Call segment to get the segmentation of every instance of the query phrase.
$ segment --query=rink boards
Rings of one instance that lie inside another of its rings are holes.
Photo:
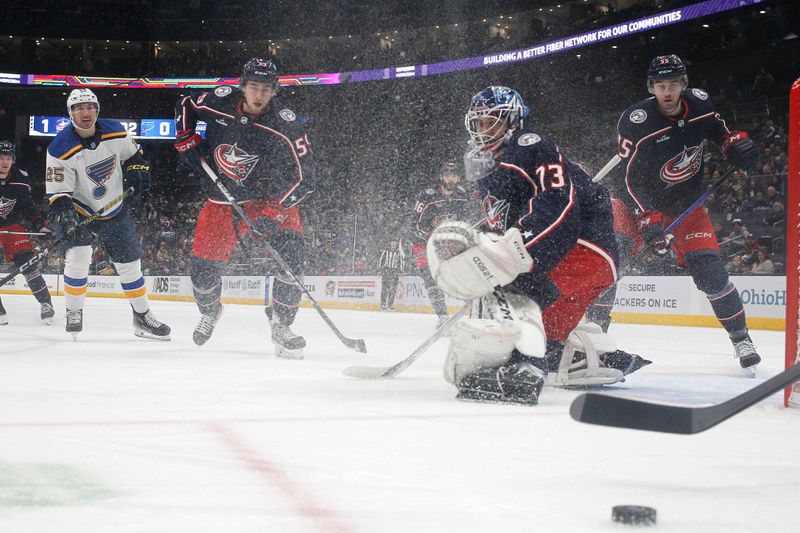
[[[630,276],[619,281],[613,316],[615,322],[628,323],[697,326],[714,326],[718,323],[704,294],[697,290],[689,276],[662,277]],[[783,330],[785,325],[786,295],[786,281],[784,276],[739,276],[731,278],[741,294],[751,329]],[[381,280],[380,276],[305,276],[304,287],[321,306],[330,308],[375,310],[380,308]],[[269,293],[271,278],[255,276],[223,277],[222,302],[263,305]],[[147,276],[149,298],[158,300],[193,301],[191,281],[188,276]],[[432,313],[421,277],[402,276],[398,285],[395,301],[395,311]],[[123,293],[118,276],[89,276],[89,297],[123,298]],[[30,292],[21,274],[0,289],[0,294],[22,294]],[[63,294],[63,283],[61,275],[44,275],[51,293],[59,295]],[[454,312],[463,302],[448,297],[448,307]],[[304,295],[302,306],[310,303]]]

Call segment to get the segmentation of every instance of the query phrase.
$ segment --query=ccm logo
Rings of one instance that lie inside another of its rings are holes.
[[[705,237],[711,238],[712,234],[708,232],[697,232],[695,233],[691,233],[686,235],[685,240],[690,240],[700,238],[707,238]]]

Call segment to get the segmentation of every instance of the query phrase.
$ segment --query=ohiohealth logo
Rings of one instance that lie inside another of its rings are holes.
[[[782,290],[778,289],[768,292],[764,288],[759,291],[755,289],[746,289],[741,291],[741,297],[743,304],[775,306],[786,306],[786,290]]]

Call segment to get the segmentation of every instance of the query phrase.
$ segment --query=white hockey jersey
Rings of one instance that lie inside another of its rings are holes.
[[[107,119],[98,119],[96,123],[97,133],[87,146],[77,134],[72,123],[57,134],[47,149],[46,170],[46,191],[50,204],[63,197],[71,198],[74,209],[81,215],[90,216],[101,210],[109,201],[123,193],[123,178],[122,163],[135,155],[138,150],[136,142],[119,122]],[[109,219],[116,215],[122,208],[125,202],[119,201],[108,208],[100,219]]]

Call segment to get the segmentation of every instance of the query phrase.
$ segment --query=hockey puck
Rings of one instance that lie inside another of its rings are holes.
[[[655,525],[657,513],[655,508],[644,506],[622,505],[612,507],[612,520],[615,522],[632,525]]]

